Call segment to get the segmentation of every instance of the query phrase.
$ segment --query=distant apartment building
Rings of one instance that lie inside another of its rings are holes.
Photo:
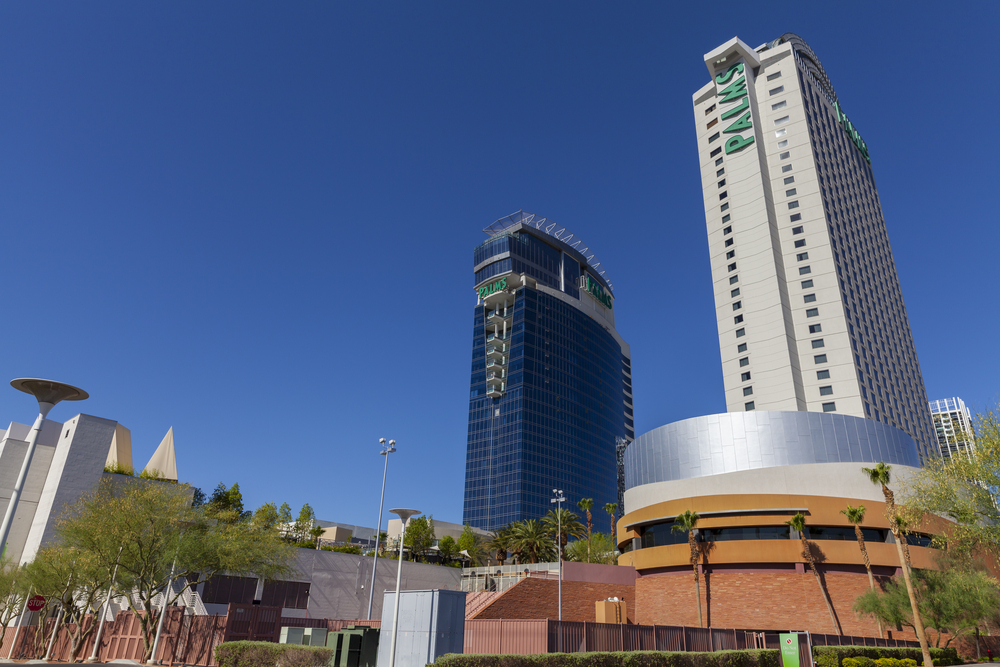
[[[967,456],[974,446],[975,439],[970,412],[960,397],[954,397],[946,399],[931,401],[929,405],[937,437],[937,441],[941,456],[949,459],[960,454]]]

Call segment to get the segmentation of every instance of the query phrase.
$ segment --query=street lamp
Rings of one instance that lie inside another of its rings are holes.
[[[379,518],[376,530],[376,543],[373,558],[373,566],[367,616],[367,620],[371,620],[376,571],[377,567],[381,525],[387,469],[388,459],[388,454],[395,452],[395,440],[390,440],[386,446],[386,438],[380,438],[379,442],[382,448],[381,455],[385,456],[385,462],[381,495],[380,500]]]
[[[557,504],[557,541],[558,565],[558,619],[560,623],[559,637],[560,641],[560,653],[561,651],[562,630],[561,626],[562,614],[562,574],[561,529],[561,504],[566,501],[562,490],[552,489],[555,496],[549,502]]]
[[[403,549],[405,537],[406,524],[412,516],[421,514],[420,510],[410,509],[390,509],[390,512],[395,514],[400,517],[402,524],[399,546],[399,555],[397,576],[396,591],[394,605],[393,625],[391,637],[389,663],[387,667],[394,667],[395,650],[398,630],[398,618],[400,603],[401,576]]]
[[[162,632],[168,604],[168,600],[172,591],[177,560],[185,531],[188,526],[193,525],[192,521],[182,521],[180,524],[180,532],[178,537],[178,541],[168,580],[163,593],[164,597],[162,603],[154,641],[149,659],[147,660],[146,665],[154,665],[161,664],[156,661],[156,655]]]
[[[28,438],[26,452],[0,528],[0,554],[4,552],[18,501],[24,486],[28,470],[36,447],[37,439],[47,414],[56,404],[64,400],[69,401],[85,400],[89,397],[88,393],[76,387],[55,381],[33,378],[21,378],[10,381],[11,386],[20,391],[31,394],[37,399],[39,412]]]

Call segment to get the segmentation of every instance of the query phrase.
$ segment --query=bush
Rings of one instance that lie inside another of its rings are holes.
[[[921,649],[914,647],[878,647],[856,646],[813,646],[813,656],[817,667],[914,667],[922,663]],[[930,652],[935,667],[942,667],[962,664],[955,648],[937,648],[931,647]]]
[[[709,653],[649,651],[571,653],[555,653],[536,655],[494,655],[448,654],[439,658],[434,665],[442,667],[781,667],[780,652],[776,650],[744,650],[740,651],[721,651]]]
[[[333,649],[267,642],[243,641],[221,643],[215,650],[215,657],[219,667],[325,667],[330,661],[334,653]]]

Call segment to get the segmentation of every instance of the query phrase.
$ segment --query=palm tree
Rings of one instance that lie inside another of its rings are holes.
[[[848,505],[846,510],[840,511],[853,526],[869,579],[870,589],[875,591],[875,585],[870,561],[866,547],[863,533],[860,527],[864,520],[866,509],[863,505],[856,507]],[[879,636],[882,637],[881,619],[877,619]]]
[[[611,529],[610,534],[617,548],[616,523],[618,507],[618,503],[608,503],[604,505],[604,510],[611,518],[611,524],[610,522]]]
[[[886,513],[890,527],[894,536],[901,568],[911,607],[914,629],[921,647],[924,665],[932,665],[932,660],[930,654],[911,579],[909,563],[903,548],[903,538],[900,525],[897,516],[893,492],[887,487],[891,480],[891,466],[880,461],[874,468],[862,468],[862,471],[873,484],[880,485],[886,504]]]
[[[586,527],[588,543],[588,563],[591,562],[591,545],[592,521],[591,509],[593,506],[593,499],[589,498],[583,498],[577,503],[578,507],[586,513]]]
[[[802,555],[806,560],[815,577],[827,606],[832,621],[836,629],[838,636],[843,634],[839,623],[835,615],[832,603],[824,586],[821,581],[811,549],[810,545],[805,536],[805,517],[801,512],[794,515],[791,520],[785,523],[793,530],[798,531],[802,547]]]
[[[542,523],[550,536],[556,536],[559,531],[560,521],[561,516],[561,531],[559,547],[559,558],[563,560],[566,546],[570,536],[575,537],[579,539],[586,534],[585,528],[579,521],[579,517],[571,511],[564,509],[560,509],[558,515],[555,510],[550,510],[542,519]]]
[[[543,560],[547,562],[554,558],[556,554],[555,544],[544,525],[538,520],[530,519],[515,523],[512,538],[513,548],[521,554],[521,564],[526,560],[530,563],[535,564]]]
[[[704,627],[700,599],[700,592],[698,570],[698,563],[699,549],[694,534],[699,518],[698,514],[689,509],[675,518],[672,528],[672,532],[687,532],[689,548],[690,548],[690,562],[692,566],[696,591],[696,602],[698,613],[698,617],[699,627]]]
[[[494,554],[497,561],[500,566],[504,565],[507,558],[511,540],[510,533],[510,524],[491,532],[489,538],[483,546],[488,551]]]

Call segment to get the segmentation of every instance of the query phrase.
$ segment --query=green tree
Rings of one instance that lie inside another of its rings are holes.
[[[592,529],[593,524],[591,510],[593,506],[593,498],[582,498],[577,504],[579,508],[585,512],[588,549],[588,557],[587,562],[591,562],[590,555],[591,551],[590,549]]]
[[[406,526],[404,543],[408,550],[413,560],[421,559],[424,563],[434,544],[435,540],[435,530],[432,515],[411,518]]]
[[[137,612],[147,659],[157,618],[152,599],[168,585],[172,564],[176,562],[175,579],[181,586],[180,593],[218,573],[240,576],[252,575],[272,579],[291,574],[292,551],[280,541],[276,533],[257,530],[251,521],[230,523],[217,520],[202,508],[191,508],[188,487],[160,482],[104,479],[94,492],[81,497],[57,522],[57,533],[65,547],[93,559],[109,575],[118,564],[118,589],[133,592],[126,599],[131,609]]]
[[[512,538],[512,550],[520,554],[519,563],[527,562],[533,564],[541,562],[550,562],[556,558],[556,547],[551,535],[541,521],[530,519],[515,523]]]
[[[917,601],[911,578],[909,559],[904,551],[904,538],[896,508],[894,494],[888,485],[891,481],[891,466],[881,462],[872,468],[862,468],[862,473],[875,485],[880,486],[886,503],[886,515],[894,537],[901,568],[910,603],[914,630],[921,648],[924,665],[931,665],[932,661],[923,627],[922,621],[918,612]]]
[[[1000,588],[997,581],[984,572],[946,566],[941,570],[914,570],[912,580],[917,593],[919,614],[924,628],[934,628],[937,633],[936,646],[940,647],[943,634],[950,634],[945,646],[964,634],[969,634],[987,619],[1000,612]],[[895,579],[887,583],[885,592],[871,589],[856,599],[854,609],[857,613],[871,616],[888,625],[902,625],[915,628],[908,590]]]
[[[442,564],[447,564],[454,560],[458,555],[459,550],[457,542],[453,537],[446,535],[441,538],[438,542],[438,553],[441,560]]]
[[[311,532],[315,526],[315,512],[307,502],[302,507],[292,527],[292,532],[295,542],[300,543],[311,541]]]
[[[294,527],[294,521],[291,508],[287,502],[281,505],[278,510],[278,520],[279,528],[287,542],[295,542]]]
[[[689,560],[692,567],[696,592],[696,602],[698,613],[699,627],[704,627],[701,605],[698,570],[699,548],[694,534],[699,518],[698,514],[690,510],[687,510],[675,518],[673,526],[671,528],[672,532],[686,532],[689,546]]]
[[[254,511],[252,519],[253,524],[256,530],[263,531],[278,531],[280,524],[280,519],[277,507],[274,503],[265,503],[259,507]]]
[[[0,645],[2,645],[7,627],[21,611],[28,588],[27,578],[22,570],[13,565],[6,557],[0,554]]]
[[[232,523],[249,519],[253,514],[245,510],[239,484],[235,483],[227,489],[224,483],[220,482],[207,502],[206,513],[217,520]]]
[[[617,547],[617,539],[616,527],[618,507],[618,503],[606,503],[603,508],[610,518],[610,528],[611,526],[610,534]]]
[[[482,565],[484,560],[484,541],[482,536],[472,530],[471,526],[466,524],[457,542],[457,547],[460,552],[464,551],[468,556],[473,565]]]
[[[604,564],[616,564],[618,552],[613,540],[609,535],[598,532],[593,532],[589,541],[581,540],[574,540],[567,545],[566,552],[567,560],[581,562],[585,562],[588,557],[588,544],[590,548],[590,562]]]
[[[875,590],[875,584],[869,556],[867,550],[863,533],[860,526],[864,521],[866,510],[864,505],[856,507],[848,505],[846,509],[840,511],[854,527],[855,533],[866,569],[869,581],[870,590]],[[882,637],[882,627],[881,620],[878,620],[878,628],[879,636]]]
[[[491,532],[490,536],[483,546],[487,550],[494,556],[500,566],[504,565],[509,553],[511,544],[511,523]]]
[[[811,545],[806,537],[806,531],[805,516],[801,512],[794,515],[786,524],[793,530],[798,532],[802,550],[802,554],[814,575],[828,609],[833,624],[836,630],[836,634],[843,635],[842,630],[833,608],[832,602],[829,597],[828,593],[820,577],[812,550]]]
[[[563,509],[558,511],[550,510],[542,519],[542,524],[552,537],[561,535],[559,546],[560,559],[562,558],[570,537],[581,539],[587,534],[584,526],[580,523],[578,515],[569,510]]]

